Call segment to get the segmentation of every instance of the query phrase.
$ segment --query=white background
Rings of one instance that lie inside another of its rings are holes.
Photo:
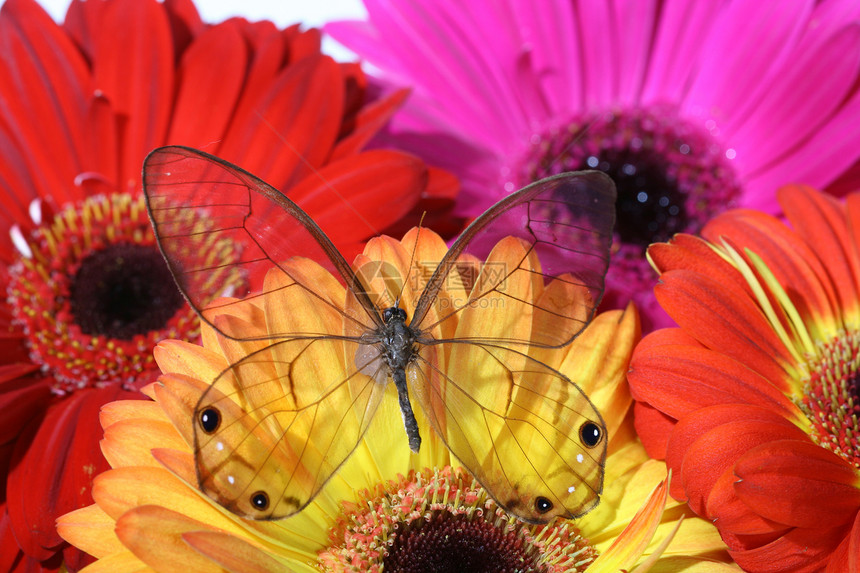
[[[233,16],[243,16],[250,20],[271,20],[281,28],[297,23],[303,24],[305,28],[321,26],[324,22],[342,19],[364,19],[366,12],[360,0],[195,0],[195,4],[203,20],[209,22],[218,22]],[[37,0],[57,21],[62,21],[70,0]],[[324,38],[322,50],[342,60],[350,60],[355,58],[349,52],[329,38]]]

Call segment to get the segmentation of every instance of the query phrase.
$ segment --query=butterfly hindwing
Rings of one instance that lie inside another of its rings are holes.
[[[202,396],[195,410],[194,433],[196,468],[201,489],[223,506],[240,515],[256,519],[279,519],[296,513],[309,503],[355,448],[368,427],[383,395],[384,387],[352,366],[337,374],[343,367],[342,357],[333,355],[340,351],[355,354],[359,346],[354,342],[311,338],[276,342],[240,359],[223,372]]]
[[[603,484],[603,464],[606,453],[605,424],[594,406],[575,384],[560,373],[512,349],[478,344],[456,346],[451,357],[461,368],[443,371],[430,362],[418,363],[410,372],[411,383],[425,388],[423,406],[428,417],[454,455],[463,463],[499,504],[509,512],[531,523],[544,523],[557,516],[573,518],[583,515],[598,503]],[[604,438],[590,447],[583,442],[583,432],[603,432]]]

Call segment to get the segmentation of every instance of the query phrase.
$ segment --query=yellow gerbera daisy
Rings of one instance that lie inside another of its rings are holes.
[[[705,521],[691,517],[682,521],[686,509],[667,498],[666,464],[648,458],[633,429],[625,377],[631,352],[639,336],[638,316],[633,308],[599,314],[585,331],[563,350],[539,352],[542,361],[575,381],[601,412],[609,437],[602,503],[577,522],[557,520],[545,525],[529,525],[507,515],[448,451],[419,408],[416,413],[423,440],[418,454],[410,452],[402,427],[395,389],[391,383],[359,446],[302,511],[281,521],[253,521],[238,516],[200,492],[194,454],[194,415],[200,397],[214,379],[239,358],[257,352],[266,360],[254,361],[260,381],[273,378],[265,373],[282,358],[262,340],[267,332],[284,332],[286,319],[298,324],[344,321],[355,301],[329,273],[309,260],[290,261],[292,276],[303,276],[322,298],[344,301],[345,316],[309,307],[305,289],[273,288],[283,278],[277,270],[269,274],[265,296],[225,306],[223,315],[207,310],[207,316],[222,332],[241,333],[244,340],[235,340],[204,326],[202,347],[178,341],[162,341],[154,355],[164,375],[145,391],[155,402],[119,401],[104,408],[101,421],[106,433],[101,447],[113,469],[97,477],[92,489],[96,504],[61,517],[57,527],[63,538],[99,558],[85,571],[137,571],[146,566],[159,571],[211,571],[217,566],[229,571],[396,571],[400,570],[545,571],[618,571],[654,565],[700,570],[732,570],[719,538]],[[372,240],[354,266],[377,297],[400,297],[399,305],[411,312],[423,285],[410,270],[410,261],[440,261],[445,254],[445,243],[429,230],[411,231],[401,242],[385,237]],[[337,370],[346,359],[335,340],[300,367]],[[466,354],[453,361],[439,356],[439,368],[475,374]],[[464,284],[451,280],[440,293],[439,308],[451,303]],[[519,257],[516,240],[499,243],[490,258]],[[252,451],[236,449],[255,473],[274,461],[255,459]],[[298,480],[325,460],[306,456],[294,472]],[[466,309],[457,323],[441,322],[454,336],[471,321]],[[527,337],[528,325],[505,315],[506,326]],[[354,432],[361,428],[341,419],[340,432]],[[333,438],[313,435],[311,448]],[[334,323],[308,330],[336,332]],[[272,389],[261,383],[252,391],[266,393]],[[269,465],[266,472],[293,466]],[[288,399],[276,394],[270,398],[275,402]],[[214,484],[201,474],[204,486]]]

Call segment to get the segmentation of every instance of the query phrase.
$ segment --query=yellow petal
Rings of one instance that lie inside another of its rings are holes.
[[[594,573],[614,573],[620,570],[630,570],[641,557],[647,548],[660,522],[668,495],[668,480],[664,480],[652,493],[646,503],[639,511],[633,519],[607,550],[602,552],[598,558],[591,565],[588,570]]]

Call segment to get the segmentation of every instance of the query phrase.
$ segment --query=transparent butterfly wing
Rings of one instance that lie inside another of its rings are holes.
[[[534,356],[569,344],[591,321],[604,289],[604,276],[608,267],[615,213],[615,186],[607,176],[598,172],[567,173],[536,182],[496,204],[476,220],[453,245],[429,281],[417,305],[413,321],[421,342],[420,357],[408,375],[412,391],[445,443],[502,507],[526,521],[541,523],[558,516],[571,518],[583,515],[597,504],[602,490],[607,438],[606,426],[596,408],[576,384]],[[485,260],[491,247],[508,235],[521,239],[506,245],[515,254],[497,265]],[[441,311],[437,300],[454,283],[460,290],[460,300],[448,294]],[[459,321],[454,338],[437,336],[451,320]],[[475,266],[470,275],[467,265],[472,261]]]
[[[307,505],[353,451],[367,429],[384,394],[384,386],[354,368],[337,378],[315,374],[320,364],[330,360],[334,341],[320,338],[281,340],[239,360],[223,372],[204,393],[196,408],[194,430],[196,469],[201,489],[223,506],[237,514],[254,519],[279,519],[295,514]],[[206,431],[198,416],[211,411],[217,412],[219,422],[216,431]],[[343,340],[343,351],[355,355],[359,347],[355,341]]]
[[[535,182],[503,199],[475,220],[460,236],[440,263],[417,304],[412,326],[426,330],[468,308],[478,307],[493,299],[510,309],[517,308],[520,314],[533,316],[533,325],[528,340],[475,332],[470,335],[475,340],[549,347],[560,347],[570,343],[592,318],[604,291],[604,279],[609,263],[615,214],[616,189],[612,180],[601,171],[586,171],[561,174]],[[525,248],[523,259],[514,265],[485,265],[472,273],[475,288],[448,310],[429,320],[425,320],[440,291],[451,278],[453,268],[458,270],[457,276],[465,276],[462,260],[466,254],[477,260],[484,261],[492,247],[507,236],[519,237]],[[579,301],[577,308],[565,308],[550,304],[538,305],[513,297],[507,288],[511,281],[520,280],[523,275],[538,277],[546,284],[554,280],[589,290],[591,300]],[[529,253],[536,253],[540,261],[539,269],[530,264]],[[487,304],[487,312],[493,312],[494,304]]]
[[[144,161],[143,181],[146,204],[160,249],[180,290],[202,320],[218,330],[208,317],[222,311],[232,302],[214,303],[218,298],[226,296],[247,299],[268,294],[262,285],[266,274],[273,265],[289,273],[283,264],[297,255],[322,263],[355,292],[365,312],[353,317],[357,330],[379,324],[381,319],[348,264],[332,243],[305,212],[280,192],[255,176],[219,158],[197,150],[180,146],[169,146],[153,150]],[[298,276],[293,283],[313,294]],[[320,299],[317,304],[336,307],[332,302]],[[297,332],[271,333],[289,338]]]
[[[470,345],[467,356],[470,363],[469,373],[439,369],[432,356],[433,346],[426,354],[430,360],[421,359],[409,371],[408,380],[428,419],[451,451],[505,510],[528,522],[545,523],[556,517],[577,518],[597,506],[603,485],[603,470],[606,454],[606,426],[594,405],[568,378],[551,368],[512,349],[484,344]],[[585,447],[581,434],[591,423],[601,430],[604,438],[593,447]],[[541,499],[550,502],[547,510],[538,509]]]
[[[221,346],[233,364],[215,379],[196,404],[194,418],[195,460],[200,487],[215,500],[236,513],[258,519],[277,519],[293,514],[309,502],[358,445],[383,394],[378,353],[352,339],[380,323],[379,312],[370,301],[367,290],[331,242],[298,206],[260,179],[227,162],[194,149],[172,146],[156,149],[145,159],[143,177],[146,203],[159,246],[182,293],[204,322],[222,335]],[[244,314],[248,302],[266,307],[267,332],[248,335],[253,329],[236,327],[236,316]],[[306,259],[324,264],[350,291],[349,314],[345,310],[345,296],[335,301],[321,293],[320,282],[330,275]],[[264,509],[253,502],[259,493],[269,499]],[[203,423],[203,416],[219,421],[210,432]]]

